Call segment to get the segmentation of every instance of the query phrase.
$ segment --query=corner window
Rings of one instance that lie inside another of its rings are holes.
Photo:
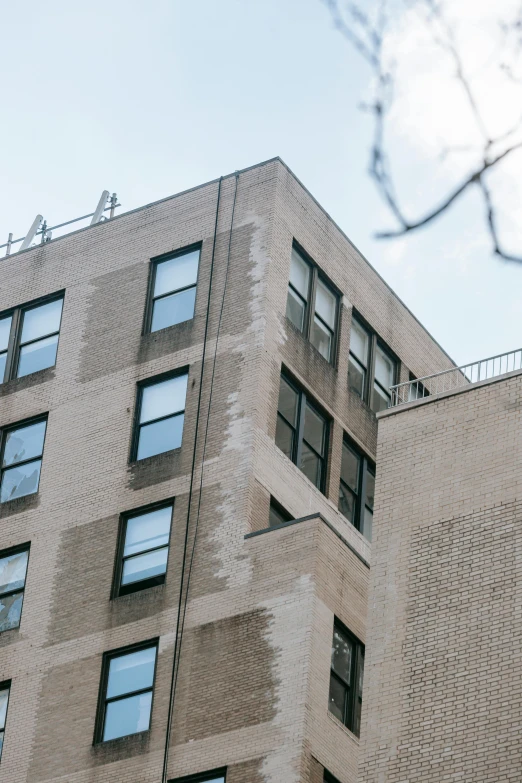
[[[0,470],[0,502],[5,502],[16,498],[35,493],[38,491],[42,458],[47,422],[46,418],[9,427],[1,431]]]
[[[0,759],[1,759],[3,748],[8,707],[11,683],[8,681],[6,682],[0,683]]]
[[[123,595],[164,583],[167,566],[173,506],[171,501],[170,503],[130,513],[123,516],[121,521],[119,549],[117,559],[114,596]]]
[[[359,321],[353,316],[351,328],[348,377],[350,390],[364,400],[376,413],[391,406],[391,396],[390,387],[394,385],[397,375],[398,362],[380,340],[377,335]]]
[[[316,487],[323,491],[325,483],[328,428],[327,420],[313,403],[306,393],[294,384],[289,378],[281,374],[275,443],[305,474]]]
[[[179,251],[166,258],[157,259],[152,261],[151,300],[149,307],[150,313],[150,331],[153,332],[192,319],[194,314],[196,292],[200,253],[200,248]]]
[[[219,769],[211,772],[207,772],[195,775],[192,775],[172,780],[168,783],[225,783],[226,777],[226,769]]]
[[[29,552],[29,544],[22,547],[14,548],[0,552],[0,632],[5,631],[19,627],[20,623],[24,594]]]
[[[270,527],[279,525],[292,520],[293,519],[292,515],[288,512],[284,508],[278,501],[271,497],[270,501],[269,520],[269,525]]]
[[[105,654],[103,659],[99,714],[98,715],[95,741],[100,742],[130,735],[149,730],[150,723],[157,653],[157,641]]]
[[[410,384],[408,390],[408,402],[414,401],[429,396],[429,392],[423,384],[410,372],[409,375]]]
[[[133,458],[139,460],[181,447],[183,431],[188,371],[168,378],[159,380],[150,380],[138,386],[137,419],[133,453]]]
[[[375,468],[360,451],[345,438],[342,447],[341,475],[339,493],[339,510],[368,540],[372,540],[372,532],[375,482]]]
[[[337,334],[338,304],[339,296],[326,281],[316,266],[306,259],[303,254],[294,246],[292,250],[287,300],[286,315],[296,328],[304,334],[327,361],[334,363]]]
[[[329,710],[351,731],[358,737],[360,734],[365,646],[349,632],[341,622],[335,619],[332,648],[330,682]]]
[[[0,317],[0,383],[17,378],[54,366],[56,360],[63,304],[63,294],[51,299],[18,307]]]

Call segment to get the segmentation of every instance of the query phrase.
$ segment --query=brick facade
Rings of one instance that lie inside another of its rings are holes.
[[[347,377],[351,308],[356,308],[401,360],[401,379],[453,366],[445,354],[278,158],[222,180],[216,236],[214,230],[219,182],[213,182],[1,260],[0,312],[62,289],[66,291],[56,367],[0,385],[0,428],[45,412],[49,415],[39,493],[0,505],[0,550],[29,541],[31,549],[21,627],[0,635],[0,679],[12,681],[0,780],[12,783],[74,783],[157,782],[161,780],[179,597],[185,605],[188,569],[181,580],[193,459],[195,464],[187,543],[188,566],[197,529],[175,695],[167,780],[226,766],[228,783],[319,781],[325,767],[343,783],[356,782],[359,741],[327,711],[333,621],[336,616],[364,643],[371,545],[337,510],[343,430],[375,460],[377,427],[375,414],[348,390]],[[103,652],[159,637],[159,654],[150,732],[92,745]],[[175,499],[166,584],[110,600],[120,514],[169,498]],[[326,491],[321,494],[274,444],[279,378],[283,364],[332,418]],[[284,318],[292,240],[296,239],[343,294],[337,366],[330,365]],[[137,462],[129,462],[137,382],[182,367],[190,368],[182,448]],[[142,333],[151,258],[200,242],[202,248],[194,319],[153,334]],[[270,494],[302,522],[249,537],[267,527]]]

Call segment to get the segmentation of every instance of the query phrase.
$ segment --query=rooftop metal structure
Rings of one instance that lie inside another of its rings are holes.
[[[19,252],[27,249],[36,244],[44,244],[51,241],[53,231],[89,218],[91,218],[90,225],[94,225],[102,221],[113,218],[116,207],[122,206],[118,203],[116,193],[110,194],[108,190],[104,190],[101,195],[96,208],[94,212],[76,218],[53,226],[48,226],[42,215],[38,214],[33,221],[27,234],[23,237],[17,239],[13,239],[13,234],[9,232],[8,241],[0,246],[0,250],[5,248],[5,256],[9,256],[14,252]],[[20,243],[22,244],[13,252],[12,247]],[[109,210],[108,218],[103,214]]]
[[[477,382],[487,380],[518,370],[522,370],[522,348],[501,354],[434,374],[391,386],[391,408],[426,397],[449,391],[453,391]]]

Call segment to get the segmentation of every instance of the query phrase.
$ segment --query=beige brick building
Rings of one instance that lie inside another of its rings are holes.
[[[365,781],[486,780],[496,747],[505,742],[506,780],[515,764],[509,713],[519,709],[520,689],[505,686],[501,670],[520,658],[511,647],[504,591],[517,601],[517,546],[504,550],[516,533],[518,456],[506,471],[506,454],[520,454],[516,431],[518,378],[490,386],[440,401],[431,398],[383,419],[377,458],[377,411],[387,408],[390,384],[452,368],[454,364],[283,163],[275,159],[0,260],[0,629],[0,738],[5,737],[0,764],[0,783],[164,783],[184,778],[232,783],[319,782],[330,774],[343,783],[357,782],[361,740],[365,743],[363,771]],[[453,561],[466,557],[466,609],[444,638],[444,653],[431,647],[445,630],[435,602],[456,600],[458,575]],[[480,777],[467,777],[471,757],[456,736],[468,686],[474,688],[476,715],[468,734],[481,745]],[[458,662],[451,679],[439,684],[435,665],[460,653],[449,641],[485,630],[469,673]],[[479,556],[470,541],[477,527],[493,582],[476,578]],[[487,454],[489,473],[476,487],[462,477],[478,465]],[[379,477],[376,555],[371,544],[374,475]],[[477,409],[485,417],[481,437],[495,446],[471,448]],[[423,567],[440,583],[441,566],[449,571],[443,594],[425,583]],[[454,712],[448,725],[441,697],[451,687]],[[370,564],[372,568],[371,628],[366,631]],[[424,590],[422,604],[410,611],[411,589]],[[487,616],[477,604],[481,590],[489,593]],[[493,575],[502,572],[505,588],[497,596]],[[457,513],[466,535],[455,540]],[[489,509],[497,508],[503,524],[493,524]],[[430,707],[421,672],[429,675]],[[495,735],[486,730],[494,707]],[[436,758],[437,776],[425,777]]]

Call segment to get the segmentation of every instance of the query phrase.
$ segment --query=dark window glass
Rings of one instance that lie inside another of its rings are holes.
[[[10,691],[10,683],[2,683],[0,686],[0,759],[1,759],[3,748],[8,707]]]
[[[360,725],[364,661],[364,647],[341,623],[336,620],[334,626],[332,649],[330,684],[329,710],[355,734],[359,737],[360,731]]]
[[[397,363],[381,345],[376,335],[365,327],[353,316],[351,329],[349,361],[349,389],[370,405],[375,413],[390,407],[391,397],[390,387],[394,385],[397,372]]]
[[[139,460],[180,447],[182,439],[188,374],[184,373],[164,380],[148,383],[139,387],[139,407],[137,441],[135,458]]]
[[[12,499],[37,492],[39,483],[41,464],[47,421],[41,420],[36,422],[10,428],[3,431],[0,470],[0,502],[5,502]]]
[[[28,560],[29,549],[26,545],[25,549],[9,550],[0,553],[0,632],[16,628],[20,625],[20,621],[23,601]]]
[[[56,359],[63,304],[63,295],[42,303],[20,306],[7,315],[0,317],[0,383],[14,377],[21,377],[52,366],[56,363]]]
[[[272,497],[270,501],[269,522],[269,526],[276,526],[292,520],[294,518]]]
[[[153,332],[192,319],[194,315],[195,298],[200,255],[200,248],[180,253],[170,258],[154,262],[153,273],[154,278],[153,285],[151,324],[150,331]]]
[[[98,741],[105,741],[149,730],[157,650],[157,643],[139,648],[105,655],[104,660],[102,684],[102,705],[97,737]]]
[[[169,504],[164,506],[127,515],[122,520],[122,542],[119,558],[118,587],[117,594],[121,595],[163,583],[165,579],[169,549],[170,534],[173,506]]]
[[[341,474],[339,493],[339,509],[350,522],[371,541],[372,533],[375,480],[375,469],[361,452],[344,438],[342,449]]]
[[[414,401],[429,396],[429,392],[421,382],[422,381],[417,380],[414,375],[410,372],[409,376],[410,384],[409,388],[408,401]]]
[[[305,259],[302,253],[294,245],[292,249],[286,311],[286,315],[296,328],[304,334],[327,361],[333,362],[335,346],[337,324],[338,296],[319,274],[317,267]]]
[[[307,398],[306,394],[281,375],[275,440],[276,444],[305,474],[319,489],[323,489],[325,477],[326,461],[327,421]]]
[[[292,251],[286,313],[290,321],[301,331],[305,330],[310,289],[311,271],[310,265],[294,247]]]
[[[170,781],[170,783],[225,783],[226,775],[226,770],[222,769],[223,770],[217,770],[192,776],[189,776]]]

